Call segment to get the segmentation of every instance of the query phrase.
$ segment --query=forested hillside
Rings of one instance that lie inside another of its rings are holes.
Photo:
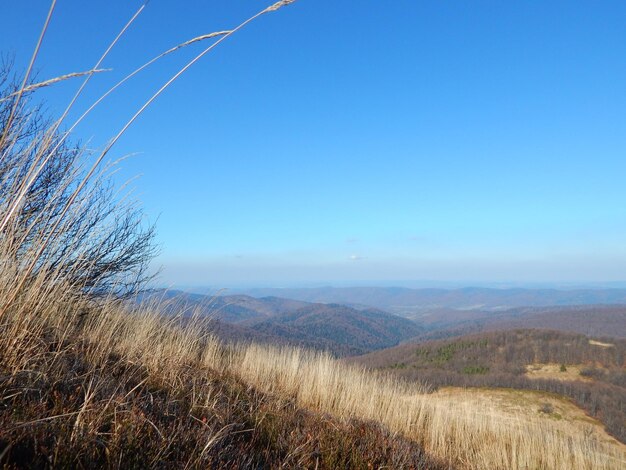
[[[377,369],[390,371],[407,379],[424,381],[435,386],[504,387],[549,391],[567,396],[605,424],[608,431],[626,443],[626,340],[609,339],[595,340],[585,336],[552,331],[532,330],[511,330],[464,336],[459,338],[404,345],[376,352],[349,360]]]

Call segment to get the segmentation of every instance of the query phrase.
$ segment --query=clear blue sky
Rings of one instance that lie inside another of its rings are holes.
[[[263,18],[223,44],[194,67],[149,109],[115,148],[112,157],[138,152],[123,164],[119,181],[141,174],[134,186],[150,220],[157,220],[164,284],[226,285],[244,282],[260,284],[411,279],[486,281],[609,281],[626,278],[626,2],[539,1],[507,2],[298,0],[295,4]],[[97,77],[82,106],[133,67],[187,38],[230,27],[270,3],[256,0],[194,1],[153,0],[104,65],[115,70]],[[38,63],[40,78],[89,68],[141,2],[60,0]],[[78,136],[99,147],[166,78],[202,47],[196,44],[139,76],[78,129]],[[3,2],[0,46],[23,64],[31,51],[48,6],[46,1]],[[57,112],[76,85],[74,81],[45,92],[50,111]]]

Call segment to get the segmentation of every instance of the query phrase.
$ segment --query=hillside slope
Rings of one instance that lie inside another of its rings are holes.
[[[434,311],[416,318],[416,322],[423,326],[427,331],[415,339],[420,341],[458,336],[485,331],[492,331],[531,328],[540,329],[548,329],[571,333],[577,333],[590,336],[603,336],[626,339],[626,306],[593,305],[585,306],[577,306],[549,307],[527,307],[511,309],[501,312],[471,311]]]
[[[338,356],[356,355],[398,344],[402,341],[423,333],[423,329],[410,320],[375,309],[356,309],[337,304],[315,304],[276,297],[256,298],[244,295],[210,296],[173,291],[154,291],[141,300],[147,303],[163,299],[166,303],[166,310],[173,314],[181,312],[188,317],[196,315],[214,320],[212,331],[222,339],[230,342],[247,341],[274,344],[287,344],[331,352]]]
[[[275,316],[263,321],[248,321],[243,324],[252,328],[254,331],[287,340],[293,344],[329,350],[338,355],[354,355],[395,345],[422,332],[421,328],[409,320],[373,309],[359,310],[336,304],[314,304],[289,313]]]
[[[251,320],[261,320],[305,307],[310,303],[289,299],[269,296],[262,298],[257,298],[245,295],[208,295],[191,293],[177,290],[155,289],[140,296],[139,303],[146,303],[155,302],[166,306],[167,310],[174,314],[184,313],[188,315],[197,314],[228,323],[236,324]]]
[[[325,354],[286,347],[250,345],[225,346],[206,334],[205,324],[181,315],[163,314],[114,301],[97,304],[62,297],[68,290],[54,284],[49,287],[56,302],[38,302],[38,285],[4,311],[5,328],[0,331],[0,456],[12,466],[104,467],[142,467],[235,468],[425,468],[460,468],[469,469],[548,468],[614,469],[616,462],[626,461],[624,451],[590,434],[492,409],[478,409],[473,405],[430,393],[417,383],[409,383],[342,363]]]
[[[556,308],[530,309],[525,309],[519,318],[504,318],[488,320],[483,323],[482,327],[486,330],[495,330],[519,328],[537,328],[550,329],[583,334],[583,335],[601,337],[603,336],[626,339],[626,306],[611,306],[602,305],[598,306],[576,306]]]
[[[443,469],[449,467],[428,456],[417,443],[393,434],[378,424],[357,419],[343,420],[302,408],[292,401],[263,393],[228,372],[190,365],[176,372],[176,383],[169,383],[167,372],[158,373],[134,362],[111,355],[99,366],[95,365],[89,345],[67,344],[62,353],[51,343],[47,352],[31,363],[29,373],[15,374],[0,361],[0,462],[4,468],[120,468],[168,468],[237,468],[242,469],[317,468],[321,469],[383,467],[394,468]]]
[[[505,387],[547,391],[557,393],[571,398],[588,412],[603,422],[610,433],[626,443],[626,340],[603,339],[595,340],[585,336],[552,331],[532,330],[514,330],[464,336],[459,338],[404,345],[375,352],[347,361],[389,371],[411,380],[425,381],[435,386]],[[549,375],[540,371],[554,371]]]

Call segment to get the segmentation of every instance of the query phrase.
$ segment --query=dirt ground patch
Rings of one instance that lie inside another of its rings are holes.
[[[526,366],[527,371],[525,375],[529,378],[534,379],[541,379],[565,381],[577,381],[590,382],[594,380],[579,373],[586,367],[582,364],[576,365],[546,364],[534,363]]]

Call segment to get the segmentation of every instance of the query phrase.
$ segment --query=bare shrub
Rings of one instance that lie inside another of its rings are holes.
[[[8,67],[4,67],[0,72],[0,135],[4,136],[0,143],[0,220],[4,227],[0,234],[2,262],[15,264],[26,277],[22,282],[30,282],[40,270],[50,270],[83,292],[100,296],[112,294],[123,295],[133,292],[147,280],[147,267],[155,252],[153,242],[154,228],[144,223],[141,211],[132,201],[125,202],[115,198],[112,185],[105,169],[79,191],[78,186],[83,175],[81,166],[88,155],[84,147],[70,142],[31,100],[31,93],[24,93],[14,113],[17,96],[4,100],[14,92],[16,85],[10,80]],[[78,191],[76,202],[70,205],[71,196]]]
[[[546,414],[551,414],[554,412],[554,408],[552,404],[545,402],[547,403],[543,403],[539,409],[539,412]]]

